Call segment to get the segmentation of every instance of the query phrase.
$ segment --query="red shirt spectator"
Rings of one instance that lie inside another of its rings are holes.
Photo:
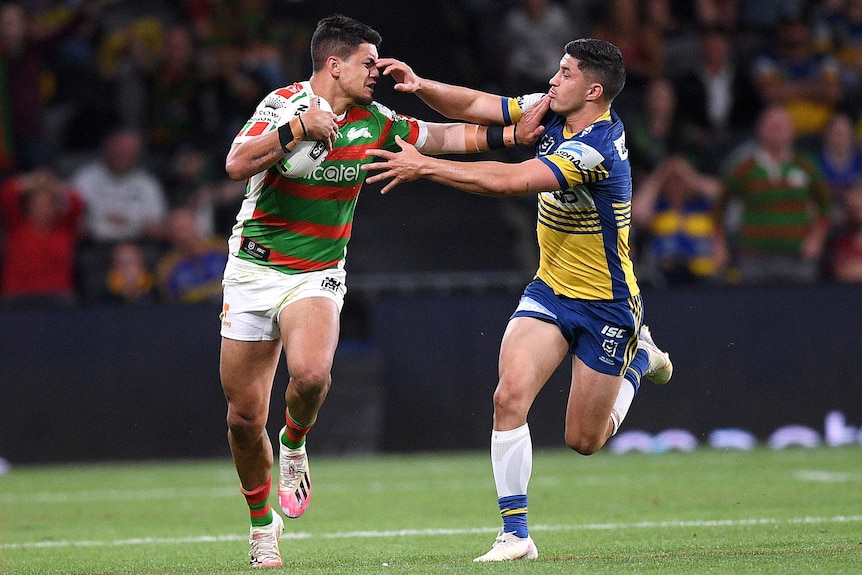
[[[32,296],[49,296],[72,299],[75,293],[74,272],[75,250],[85,203],[76,191],[63,182],[54,174],[46,170],[40,170],[8,179],[0,188],[0,215],[3,219],[4,235],[2,246],[2,272],[0,276],[0,293],[5,298],[16,298]]]

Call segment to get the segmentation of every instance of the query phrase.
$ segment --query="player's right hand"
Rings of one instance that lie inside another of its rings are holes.
[[[300,116],[306,133],[303,139],[308,140],[316,140],[323,141],[327,146],[330,151],[338,135],[338,126],[336,120],[336,116],[333,112],[322,109],[318,106],[317,98],[312,98],[309,109]]]
[[[394,90],[407,93],[414,93],[420,88],[422,80],[405,62],[392,58],[381,58],[377,60],[376,65],[381,70],[381,74],[385,76],[390,75],[395,81]]]

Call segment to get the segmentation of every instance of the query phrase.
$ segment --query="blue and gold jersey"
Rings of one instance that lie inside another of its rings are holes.
[[[537,231],[540,250],[540,261],[537,276],[549,285],[557,295],[584,300],[622,300],[638,294],[639,290],[629,254],[629,240],[631,225],[631,173],[626,146],[623,124],[615,112],[609,111],[580,133],[568,133],[563,116],[550,112],[543,121],[545,132],[537,144],[536,156],[553,170],[559,183],[559,190],[539,193]],[[503,108],[507,121],[517,122],[527,108],[540,98],[542,93],[516,98],[503,98]]]

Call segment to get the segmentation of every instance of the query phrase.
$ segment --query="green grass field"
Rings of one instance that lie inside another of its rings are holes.
[[[473,564],[470,560],[488,549],[500,524],[489,461],[486,452],[373,457],[315,458],[311,447],[314,496],[309,512],[302,519],[289,521],[281,547],[286,571],[311,575],[483,573],[578,574],[660,573],[664,575],[773,573],[862,574],[862,447],[726,452],[704,449],[689,453],[612,455],[609,451],[587,458],[565,451],[536,451],[530,494],[530,524],[541,556],[537,561],[500,564]],[[247,574],[247,513],[230,460],[196,462],[19,467],[0,477],[0,574]]]

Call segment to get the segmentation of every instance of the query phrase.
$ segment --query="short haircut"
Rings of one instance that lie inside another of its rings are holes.
[[[618,47],[606,41],[592,38],[574,40],[568,43],[565,48],[566,53],[578,60],[578,68],[591,80],[602,84],[605,99],[610,103],[622,91],[626,78],[625,64],[621,53]]]
[[[379,46],[382,40],[381,35],[372,28],[352,18],[340,14],[336,14],[319,20],[311,41],[311,55],[313,72],[322,69],[328,57],[334,55],[342,59],[347,59],[363,42]]]

